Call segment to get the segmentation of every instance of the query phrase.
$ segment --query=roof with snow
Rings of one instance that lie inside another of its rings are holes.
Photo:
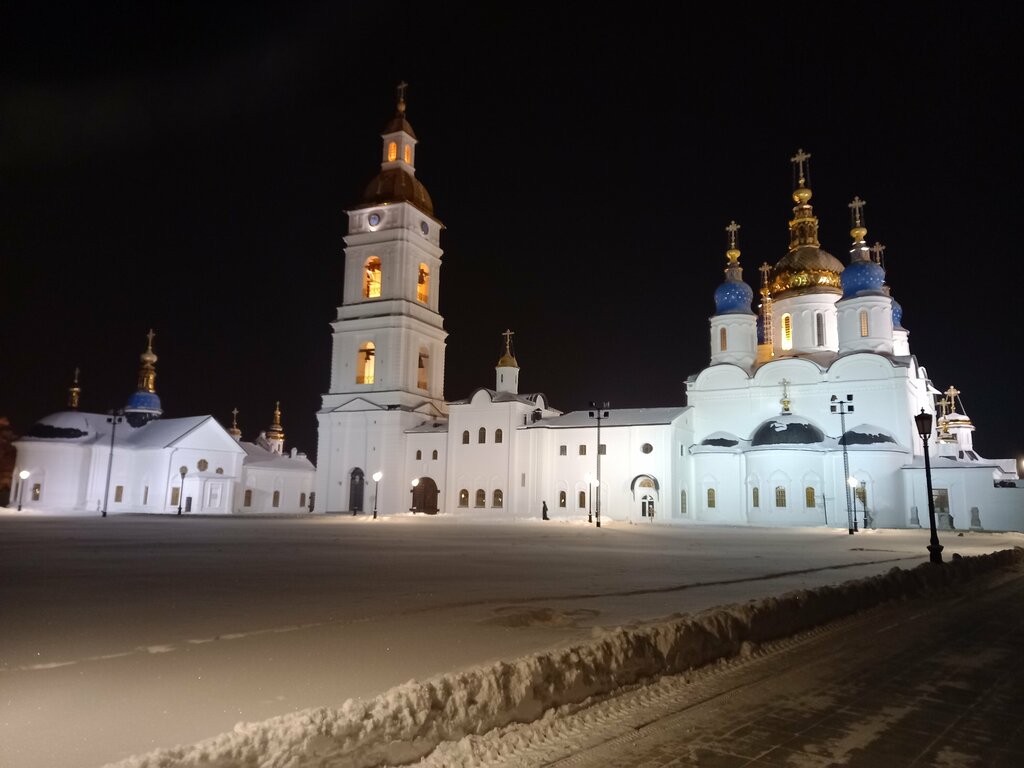
[[[291,471],[314,471],[315,467],[305,454],[296,452],[294,456],[290,454],[278,454],[254,443],[239,441],[238,445],[245,451],[244,465],[251,467]]]
[[[691,406],[644,408],[634,409],[607,409],[608,416],[601,419],[602,427],[622,427],[669,424],[691,408]],[[583,410],[570,412],[560,416],[544,419],[529,425],[528,428],[559,428],[596,427],[597,418],[589,415],[594,411]]]
[[[469,404],[476,394],[482,391],[488,394],[492,402],[519,402],[528,405],[537,405],[538,398],[541,398],[544,403],[547,403],[547,397],[542,393],[534,393],[520,394],[505,392],[501,392],[485,387],[480,387],[472,392],[467,398],[454,401],[449,401],[449,405],[460,405]]]

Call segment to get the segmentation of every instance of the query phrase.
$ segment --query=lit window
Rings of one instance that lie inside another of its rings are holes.
[[[760,500],[759,487],[754,487],[752,490],[752,507],[759,508],[760,504]]]
[[[494,441],[496,443],[503,443],[503,432],[500,428],[495,430]]]
[[[421,460],[422,458],[422,452],[421,450],[417,450],[415,456],[416,460]]]
[[[818,312],[815,317],[816,325],[816,345],[820,347],[825,346],[825,335],[824,318],[822,313]]]
[[[559,507],[564,509],[567,505],[567,495],[565,491],[559,491]]]
[[[486,429],[482,426],[478,431],[478,443],[483,444],[486,440]]]
[[[417,300],[422,303],[428,303],[429,291],[430,275],[428,266],[424,263],[420,263],[418,273],[417,296]]]
[[[417,372],[417,387],[424,390],[428,389],[428,374],[427,363],[429,356],[425,348],[421,348],[418,355]]]
[[[565,445],[560,445],[559,450],[559,455],[564,456],[568,455],[567,454],[567,446]]]
[[[724,326],[720,330],[720,351],[727,351],[727,330]]]
[[[458,505],[461,507],[468,507],[469,503],[469,491],[466,489],[461,489],[459,493],[459,500]]]
[[[787,506],[786,497],[786,492],[785,488],[781,486],[777,486],[775,489],[775,506],[778,508],[783,508]]]
[[[869,320],[867,310],[862,310],[859,315],[860,325],[860,333],[861,337],[867,337],[869,334]]]
[[[816,506],[815,489],[812,487],[805,487],[805,506],[808,508],[813,508]]]
[[[397,143],[393,141],[389,143],[387,153],[387,159],[390,163],[397,159]]]
[[[486,494],[483,489],[479,489],[476,491],[475,506],[478,507],[484,507],[486,503]]]
[[[791,314],[787,313],[782,316],[782,350],[791,350],[793,345],[792,336],[792,319]]]
[[[586,492],[582,491],[579,491],[578,496],[578,506],[582,509],[586,507]]]
[[[404,145],[403,152],[404,162],[411,165],[411,158],[412,150],[411,145]]]
[[[470,440],[470,434],[468,430],[467,430],[462,433],[462,443],[465,444],[469,444]]]
[[[243,507],[252,507],[253,491],[250,489],[246,489],[244,495]],[[172,500],[172,504],[176,503],[176,499]]]
[[[709,488],[707,491],[707,507],[710,509],[715,508],[716,504],[716,493],[714,488]]]
[[[381,260],[375,256],[371,256],[366,262],[364,266],[363,295],[366,298],[377,298],[381,296],[382,286],[382,275]]]
[[[123,499],[123,494],[124,488],[120,485],[115,486],[115,492],[114,499],[115,503],[121,503]]]
[[[579,455],[584,456],[587,454],[586,444],[580,444],[578,449]]]
[[[503,506],[503,492],[499,489],[494,489],[492,497],[492,507],[499,508]]]
[[[357,357],[357,367],[356,384],[373,384],[375,371],[375,345],[371,342],[365,342],[360,348]]]
[[[41,497],[41,483],[34,483],[32,487],[31,493],[31,497],[32,501],[39,501]]]
[[[171,506],[175,506],[179,504],[181,488],[177,486],[171,488],[171,500],[170,502]]]

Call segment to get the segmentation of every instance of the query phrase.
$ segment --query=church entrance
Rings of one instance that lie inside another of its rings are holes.
[[[349,510],[354,514],[363,510],[364,490],[365,480],[363,471],[359,468],[355,468],[350,475],[350,489]]]
[[[420,477],[412,489],[412,501],[411,510],[414,513],[419,512],[427,514],[437,514],[438,510],[438,499],[439,493],[438,488],[434,480],[429,477]]]
[[[653,518],[655,513],[655,500],[649,495],[644,495],[641,500],[641,517]]]

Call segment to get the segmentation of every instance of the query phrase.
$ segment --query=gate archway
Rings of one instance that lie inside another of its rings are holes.
[[[354,468],[350,474],[349,510],[354,514],[363,510],[365,479],[364,472],[359,468]]]
[[[439,492],[435,481],[429,477],[421,477],[412,489],[412,498],[411,509],[414,513],[437,514],[438,510],[438,502]]]

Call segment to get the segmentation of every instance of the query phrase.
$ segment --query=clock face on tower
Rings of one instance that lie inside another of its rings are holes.
[[[380,215],[376,212],[369,215],[368,220],[370,226],[376,226],[380,223],[381,219]]]
[[[429,227],[426,221],[421,221],[421,223],[420,227],[423,234],[426,235],[429,233]]]

